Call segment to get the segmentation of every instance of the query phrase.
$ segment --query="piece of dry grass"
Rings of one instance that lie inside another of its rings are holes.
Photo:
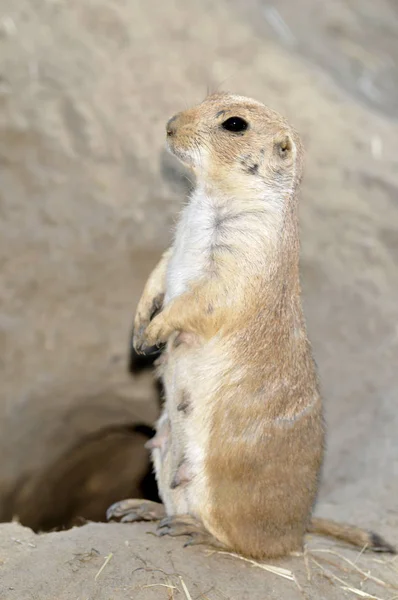
[[[382,599],[357,588],[354,588],[343,586],[342,585],[341,589],[348,591],[360,597],[375,600],[382,600]]]
[[[355,565],[359,560],[368,547],[368,544],[365,544],[353,562],[354,562]]]
[[[285,568],[279,567],[265,563],[260,563],[251,559],[246,558],[237,554],[224,551],[217,551],[214,553],[230,556],[249,563],[254,567],[259,568],[274,574],[278,576],[288,580],[293,581],[301,592],[303,591],[296,577],[293,572]]]
[[[310,583],[312,579],[309,561],[308,549],[307,546],[305,546],[303,555],[305,568],[306,568],[307,576],[307,581]]]
[[[112,558],[113,557],[113,553],[110,553],[106,558],[103,564],[95,576],[95,578],[93,579],[97,580],[106,566]]]
[[[178,587],[174,586],[170,584],[160,583],[155,583],[153,584],[147,584],[140,587],[140,589],[143,589],[155,587],[163,587],[169,589],[178,590]]]
[[[180,576],[179,575],[179,579],[185,595],[187,600],[192,600],[192,598],[182,577]]]

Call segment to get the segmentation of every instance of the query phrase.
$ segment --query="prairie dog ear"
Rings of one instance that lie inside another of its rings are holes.
[[[276,136],[274,140],[274,152],[278,157],[282,159],[286,159],[290,157],[294,148],[294,143],[291,137],[288,133],[282,132]]]

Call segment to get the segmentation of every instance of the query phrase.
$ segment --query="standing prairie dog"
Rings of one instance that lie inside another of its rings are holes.
[[[172,247],[166,252],[148,280],[136,314],[134,344],[139,352],[167,341],[162,369],[166,398],[162,423],[168,422],[167,449],[162,460],[160,448],[154,448],[154,463],[164,507],[139,500],[126,500],[110,507],[107,516],[124,520],[155,519],[167,514],[159,524],[159,534],[191,535],[191,543],[213,543],[254,558],[277,557],[302,549],[305,531],[329,535],[375,549],[393,551],[392,547],[375,535],[355,527],[341,525],[322,519],[311,519],[324,452],[324,430],[321,399],[301,305],[299,275],[298,189],[302,173],[303,152],[299,137],[281,116],[254,100],[230,94],[214,94],[197,106],[176,115],[167,123],[167,140],[171,152],[196,173],[196,188],[181,215]],[[172,461],[168,452],[177,447]]]

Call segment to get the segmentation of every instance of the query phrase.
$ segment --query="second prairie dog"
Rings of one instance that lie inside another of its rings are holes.
[[[356,543],[391,550],[386,543],[359,529],[310,518],[318,488],[324,449],[324,430],[321,399],[301,305],[299,276],[298,189],[301,177],[303,153],[299,137],[282,116],[251,99],[229,94],[214,94],[195,107],[178,114],[167,123],[167,136],[170,150],[196,173],[196,187],[181,216],[172,247],[166,252],[149,279],[140,302],[135,320],[135,345],[138,352],[167,341],[162,369],[166,395],[164,414],[170,425],[168,449],[162,462],[158,447],[154,459],[160,491],[168,517],[160,522],[160,532],[176,535],[191,533],[200,541],[212,541],[247,556],[258,558],[281,556],[302,549],[306,530],[333,535]],[[182,485],[170,486],[178,461],[182,460],[189,474]],[[136,509],[134,503],[110,510],[110,518]],[[168,453],[175,444],[178,449],[172,466]]]

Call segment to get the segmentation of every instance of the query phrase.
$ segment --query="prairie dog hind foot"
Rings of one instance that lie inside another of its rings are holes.
[[[108,521],[118,521],[123,523],[145,521],[156,521],[165,517],[165,509],[163,504],[143,499],[126,499],[112,504],[108,509],[106,515]]]
[[[217,548],[225,548],[211,533],[207,531],[203,524],[193,516],[186,514],[187,515],[169,516],[162,519],[159,524],[156,533],[160,537],[167,535],[174,537],[183,536],[189,536],[189,539],[184,543],[184,547],[196,545],[208,545]]]

